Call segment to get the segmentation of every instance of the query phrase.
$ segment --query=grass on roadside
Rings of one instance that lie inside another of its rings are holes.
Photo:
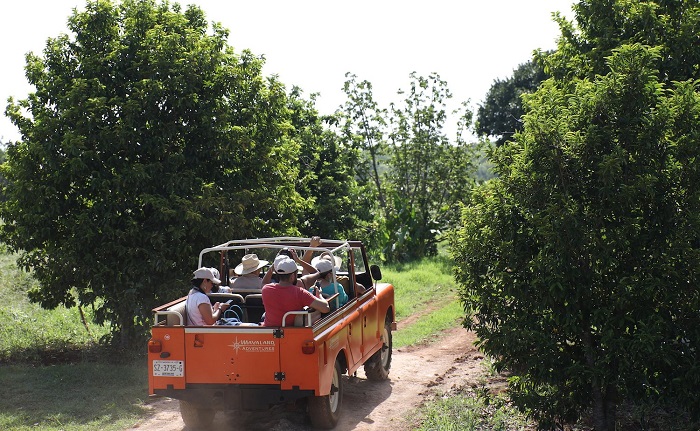
[[[63,358],[80,359],[82,355],[95,348],[97,340],[108,332],[108,328],[89,323],[89,332],[82,323],[78,308],[59,307],[53,310],[44,310],[37,304],[30,302],[24,293],[34,281],[31,276],[17,268],[15,262],[16,256],[5,253],[3,248],[0,253],[0,363],[24,363],[33,364],[58,362]],[[90,309],[84,311],[87,322],[91,320]]]
[[[464,315],[463,309],[460,303],[455,299],[442,307],[420,317],[411,324],[396,331],[393,335],[393,344],[394,348],[400,348],[405,346],[417,344],[433,338],[437,334],[447,329],[456,327],[460,325]]]
[[[489,394],[470,391],[454,395],[437,398],[419,410],[420,424],[416,429],[420,431],[478,431],[482,430],[501,431],[521,431],[537,429],[536,425],[527,419],[513,407],[508,404],[507,399],[500,395],[493,396]]]
[[[138,416],[144,413],[143,400],[147,393],[147,375],[145,371],[145,360],[137,363],[117,365],[90,362],[68,365],[57,365],[45,367],[31,367],[16,365],[0,367],[0,379],[3,383],[0,387],[0,429],[19,431],[40,430],[85,431],[89,430],[114,431],[122,430],[132,426]]]
[[[438,256],[407,264],[390,265],[382,269],[383,275],[383,280],[393,284],[395,289],[396,318],[400,329],[393,334],[393,346],[397,348],[422,342],[434,335],[446,329],[460,325],[465,313],[457,297],[456,285],[452,276],[451,262],[443,256]],[[402,325],[402,322],[410,321],[407,325]]]
[[[443,255],[405,264],[388,265],[382,268],[383,281],[393,283],[395,290],[396,319],[399,321],[407,317],[424,311],[427,307],[440,308],[456,299],[456,285],[452,273],[451,261]]]

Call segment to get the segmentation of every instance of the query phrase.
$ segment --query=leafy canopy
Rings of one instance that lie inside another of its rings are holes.
[[[697,355],[700,339],[696,313],[700,303],[696,268],[700,261],[700,177],[695,161],[699,156],[700,95],[696,83],[686,81],[667,88],[658,81],[659,50],[632,44],[618,49],[608,61],[610,72],[595,79],[547,80],[537,92],[526,98],[525,129],[512,143],[495,150],[492,155],[499,178],[477,189],[463,210],[461,228],[453,245],[462,299],[469,310],[465,324],[478,333],[481,348],[498,359],[498,365],[512,370],[511,387],[515,401],[547,426],[561,419],[574,419],[591,405],[597,418],[596,429],[613,429],[616,405],[622,398],[641,402],[681,395],[686,406],[697,402],[689,394],[700,382]]]
[[[698,81],[700,70],[700,3],[696,0],[592,0],[574,4],[577,26],[557,15],[562,34],[555,53],[537,53],[536,60],[552,78],[526,99],[523,133],[516,134],[514,142],[491,153],[499,179],[477,190],[465,208],[458,237],[453,243],[470,326],[479,331],[483,349],[501,358],[500,364],[515,371],[512,381],[516,402],[541,420],[543,428],[579,415],[589,406],[597,430],[615,429],[616,408],[624,399],[642,406],[642,413],[658,403],[691,412],[700,412],[694,390],[700,382],[698,364],[698,294],[695,271],[698,261],[698,186],[696,168],[698,134]]]
[[[19,264],[32,271],[39,284],[30,291],[31,298],[48,308],[79,303],[95,306],[98,322],[110,322],[124,345],[146,326],[151,307],[184,291],[199,250],[225,238],[294,232],[302,201],[289,178],[296,178],[299,146],[290,136],[291,118],[283,85],[274,78],[261,77],[263,60],[246,51],[238,55],[225,43],[229,32],[216,24],[210,29],[200,8],[145,0],[128,0],[118,3],[102,0],[88,2],[84,12],[74,11],[67,24],[71,34],[49,39],[42,56],[28,54],[26,69],[28,80],[37,89],[24,100],[10,103],[6,112],[22,134],[22,140],[9,146],[1,174],[9,181],[4,190],[7,201],[0,207],[3,222],[0,237],[13,250],[21,251]]]
[[[532,60],[518,66],[513,72],[512,76],[504,80],[496,79],[490,88],[482,105],[478,107],[476,131],[479,135],[496,137],[496,145],[502,145],[513,137],[515,133],[522,130],[523,126],[521,117],[524,113],[522,98],[523,94],[528,94],[534,92],[542,81],[547,77],[541,65]]]

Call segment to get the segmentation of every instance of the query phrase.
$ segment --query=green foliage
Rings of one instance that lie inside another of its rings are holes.
[[[7,185],[7,181],[1,171],[0,172],[0,202],[1,202],[5,201],[5,197],[3,189]],[[5,162],[6,158],[6,153],[3,147],[10,144],[6,144],[0,143],[0,166]]]
[[[293,88],[289,96],[289,103],[292,114],[293,136],[301,144],[299,164],[299,176],[296,182],[296,188],[302,197],[307,198],[309,203],[300,217],[303,221],[299,230],[309,236],[316,235],[326,238],[341,238],[364,239],[362,233],[367,225],[372,221],[370,198],[372,194],[355,177],[355,168],[361,156],[360,150],[344,143],[335,132],[326,126],[336,124],[339,119],[333,116],[321,118],[313,105],[313,100],[308,101],[301,98],[301,89]]]
[[[129,0],[116,4],[110,1],[88,2],[84,12],[74,12],[67,24],[72,36],[64,35],[48,40],[43,56],[27,55],[26,77],[37,90],[24,100],[8,105],[7,113],[22,135],[22,141],[10,145],[1,173],[9,182],[3,190],[7,199],[0,208],[0,215],[5,221],[0,237],[13,251],[20,251],[19,265],[32,271],[39,285],[31,288],[30,297],[46,308],[83,304],[94,308],[97,323],[110,322],[121,346],[136,340],[150,321],[150,309],[179,293],[196,263],[197,251],[224,238],[293,232],[303,203],[289,178],[296,178],[299,146],[290,136],[291,120],[284,86],[274,78],[262,78],[263,60],[246,51],[238,55],[225,43],[229,32],[215,24],[210,34],[203,12],[192,5],[183,12],[179,6],[147,0]]]
[[[512,371],[511,388],[514,401],[546,427],[576,418],[591,406],[596,430],[614,429],[616,407],[623,398],[640,403],[674,403],[692,412],[700,411],[694,391],[700,384],[700,328],[697,311],[700,305],[696,267],[700,264],[700,181],[696,160],[699,154],[700,92],[692,81],[663,86],[656,69],[662,50],[635,45],[620,47],[608,61],[608,73],[595,79],[547,80],[538,91],[528,97],[524,131],[511,143],[491,152],[498,178],[477,188],[463,210],[462,225],[452,245],[463,302],[469,309],[466,325],[477,332],[482,350],[498,359],[497,366]]]
[[[474,160],[474,148],[459,138],[452,143],[444,133],[446,119],[446,100],[452,97],[445,82],[436,73],[426,78],[412,73],[410,90],[405,93],[404,103],[391,108],[391,121],[389,170],[387,174],[387,195],[391,197],[387,202],[385,241],[384,255],[391,261],[404,261],[436,254],[441,232],[455,225],[459,217],[456,204],[465,196],[473,184]],[[465,110],[460,117],[460,132],[471,125],[471,112]]]
[[[489,159],[488,154],[489,148],[493,145],[489,142],[484,142],[484,145],[481,146],[477,155],[476,165],[476,169],[475,178],[478,183],[482,183],[486,181],[495,177],[493,170],[493,163]]]
[[[556,51],[551,56],[547,53],[540,53],[536,56],[543,61],[548,73],[560,79],[576,77],[594,79],[596,75],[603,75],[609,72],[606,59],[621,45],[638,43],[659,48],[660,57],[656,64],[658,71],[659,81],[668,84],[674,81],[683,81],[689,79],[700,79],[700,53],[697,36],[700,31],[700,3],[696,0],[598,0],[576,2],[573,6],[577,27],[560,16],[556,17],[561,29],[561,34]]]
[[[387,146],[385,135],[387,125],[386,110],[379,107],[373,96],[371,83],[365,80],[358,82],[357,77],[350,73],[346,73],[346,80],[343,88],[347,98],[342,110],[337,114],[343,146],[359,153],[352,170],[359,189],[358,202],[371,216],[371,221],[362,225],[356,235],[356,239],[362,239],[373,257],[381,257],[381,250],[387,238],[383,234],[384,219],[387,209],[384,188],[384,174],[386,170]]]
[[[411,86],[402,104],[391,106],[390,112],[380,108],[373,99],[371,85],[368,81],[357,82],[355,75],[349,75],[344,87],[348,98],[343,111],[343,140],[362,151],[363,156],[356,165],[356,176],[364,186],[367,206],[376,216],[372,235],[362,237],[373,250],[381,249],[381,258],[389,261],[404,261],[437,254],[436,246],[442,232],[456,224],[458,219],[457,204],[471,187],[473,182],[475,148],[467,144],[462,136],[471,125],[472,113],[463,105],[458,111],[456,140],[450,141],[444,133],[447,119],[446,100],[452,97],[445,82],[436,73],[425,78],[412,73]]]
[[[483,105],[479,106],[477,113],[476,131],[479,135],[496,137],[496,145],[502,145],[513,137],[516,132],[522,131],[523,123],[521,118],[524,113],[522,95],[534,92],[542,81],[547,77],[542,66],[537,62],[531,60],[518,66],[513,72],[512,76],[504,80],[496,79],[488,91]]]
[[[352,147],[360,150],[361,157],[356,166],[355,172],[361,184],[373,184],[379,203],[380,214],[384,213],[385,198],[382,189],[381,168],[381,159],[386,156],[386,147],[385,130],[387,122],[386,117],[386,110],[379,107],[373,97],[372,84],[368,81],[357,82],[357,76],[347,73],[343,89],[346,94],[347,100],[343,108],[342,129],[344,140]]]

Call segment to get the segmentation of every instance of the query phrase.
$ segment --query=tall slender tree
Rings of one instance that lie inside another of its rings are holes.
[[[298,162],[300,174],[296,182],[296,187],[301,196],[307,199],[308,204],[300,219],[299,230],[307,235],[317,235],[328,238],[349,238],[364,239],[364,228],[373,219],[370,211],[372,194],[367,192],[356,175],[356,167],[360,162],[361,152],[359,148],[345,142],[335,131],[335,127],[340,121],[337,115],[320,116],[314,106],[314,96],[309,100],[303,99],[301,89],[294,87],[290,94],[289,101],[295,140],[301,141],[301,156]]]
[[[401,260],[418,258],[436,253],[437,242],[442,232],[455,225],[458,218],[457,204],[473,185],[474,163],[474,149],[461,138],[463,130],[471,125],[471,111],[462,112],[458,119],[457,140],[451,141],[446,134],[446,123],[448,119],[446,104],[451,95],[446,82],[436,74],[424,77],[411,73],[410,89],[404,93],[405,98],[402,104],[391,107],[390,155],[387,174],[387,196],[392,197],[388,204],[391,211],[386,215],[386,231],[387,245],[384,253],[392,259]]]
[[[381,174],[382,168],[382,162],[386,157],[386,129],[387,125],[386,110],[380,107],[373,97],[372,84],[366,80],[358,82],[356,74],[346,73],[346,80],[343,87],[346,94],[347,100],[342,109],[343,118],[342,131],[346,141],[355,148],[360,148],[362,157],[356,168],[356,173],[361,183],[371,182],[374,186],[377,199],[379,203],[378,209],[380,216],[384,215],[383,211],[386,206],[386,201]]]

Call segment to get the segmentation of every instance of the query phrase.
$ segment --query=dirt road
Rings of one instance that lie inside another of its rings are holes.
[[[361,368],[356,376],[344,377],[344,396],[341,420],[336,427],[336,431],[384,430],[401,431],[414,429],[416,425],[411,423],[411,414],[425,401],[431,399],[436,393],[440,394],[464,387],[476,385],[485,374],[481,364],[483,357],[473,346],[474,334],[462,328],[456,328],[446,332],[434,342],[424,346],[394,349],[389,381],[373,382],[366,379]],[[303,411],[279,407],[262,414],[252,414],[244,418],[218,414],[210,431],[255,430],[299,431],[312,429]],[[165,398],[154,401],[148,407],[153,410],[150,416],[127,431],[188,431],[180,417],[178,401]]]

